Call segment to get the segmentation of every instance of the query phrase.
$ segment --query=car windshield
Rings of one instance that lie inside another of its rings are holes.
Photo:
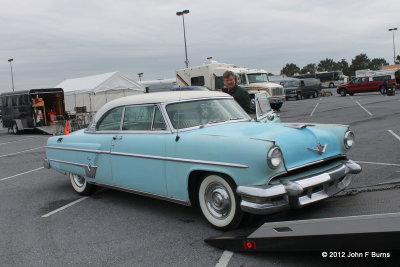
[[[287,87],[298,87],[300,83],[299,81],[286,81],[283,86],[286,88]]]
[[[244,120],[251,120],[249,116],[234,99],[209,99],[205,100],[201,100],[177,103],[167,105],[166,109],[171,122],[175,129],[180,129],[187,128],[229,121]]]
[[[266,94],[264,93],[259,93],[257,96],[257,103],[258,116],[261,117],[265,115],[266,114],[271,111],[271,109],[269,101]]]
[[[249,83],[253,83],[268,82],[268,77],[267,73],[255,73],[251,74],[247,74],[247,76]]]

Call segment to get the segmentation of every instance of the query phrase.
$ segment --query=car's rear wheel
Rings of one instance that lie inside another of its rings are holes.
[[[347,93],[348,92],[344,89],[340,89],[339,94],[343,97],[345,97]]]
[[[240,207],[240,200],[235,192],[236,186],[231,179],[216,174],[212,174],[205,177],[200,184],[198,194],[199,205],[204,216],[211,225],[218,230],[226,231],[238,227],[243,217],[243,213]]]
[[[329,88],[334,88],[335,87],[334,83],[330,82],[332,83],[329,83]]]
[[[78,194],[83,195],[89,195],[93,193],[95,189],[95,186],[91,184],[87,183],[86,179],[83,176],[75,174],[69,173],[68,174],[73,188]]]

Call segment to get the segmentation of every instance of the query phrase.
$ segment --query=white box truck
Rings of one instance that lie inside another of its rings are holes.
[[[267,71],[260,69],[251,69],[243,67],[239,67],[232,64],[227,64],[208,59],[202,65],[176,70],[176,78],[177,86],[205,86],[213,90],[219,90],[223,89],[223,78],[222,76],[225,71],[231,71],[236,75],[237,84],[248,90],[251,98],[255,93],[262,92],[266,92],[271,106],[273,109],[278,110],[282,107],[285,97],[283,86],[275,83],[269,82],[268,78]]]

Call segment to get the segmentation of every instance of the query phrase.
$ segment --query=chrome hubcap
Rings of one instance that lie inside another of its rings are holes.
[[[231,209],[231,200],[228,192],[225,187],[219,184],[212,184],[207,187],[207,188],[205,192],[205,198],[207,207],[212,216],[218,219],[222,219],[226,218],[229,214]]]
[[[74,174],[73,175],[73,179],[75,183],[78,187],[83,187],[85,183],[85,179],[81,176]]]

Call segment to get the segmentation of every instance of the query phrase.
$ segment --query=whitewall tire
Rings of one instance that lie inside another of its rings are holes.
[[[243,216],[243,213],[240,207],[240,202],[236,192],[236,186],[230,179],[226,179],[216,174],[212,174],[205,177],[201,183],[198,192],[198,198],[200,207],[204,216],[211,225],[216,228],[224,231],[233,229],[239,226]]]
[[[71,182],[71,184],[73,188],[78,194],[83,195],[89,195],[93,193],[95,188],[95,186],[88,183],[84,177],[80,175],[69,173],[68,172],[68,176]]]

